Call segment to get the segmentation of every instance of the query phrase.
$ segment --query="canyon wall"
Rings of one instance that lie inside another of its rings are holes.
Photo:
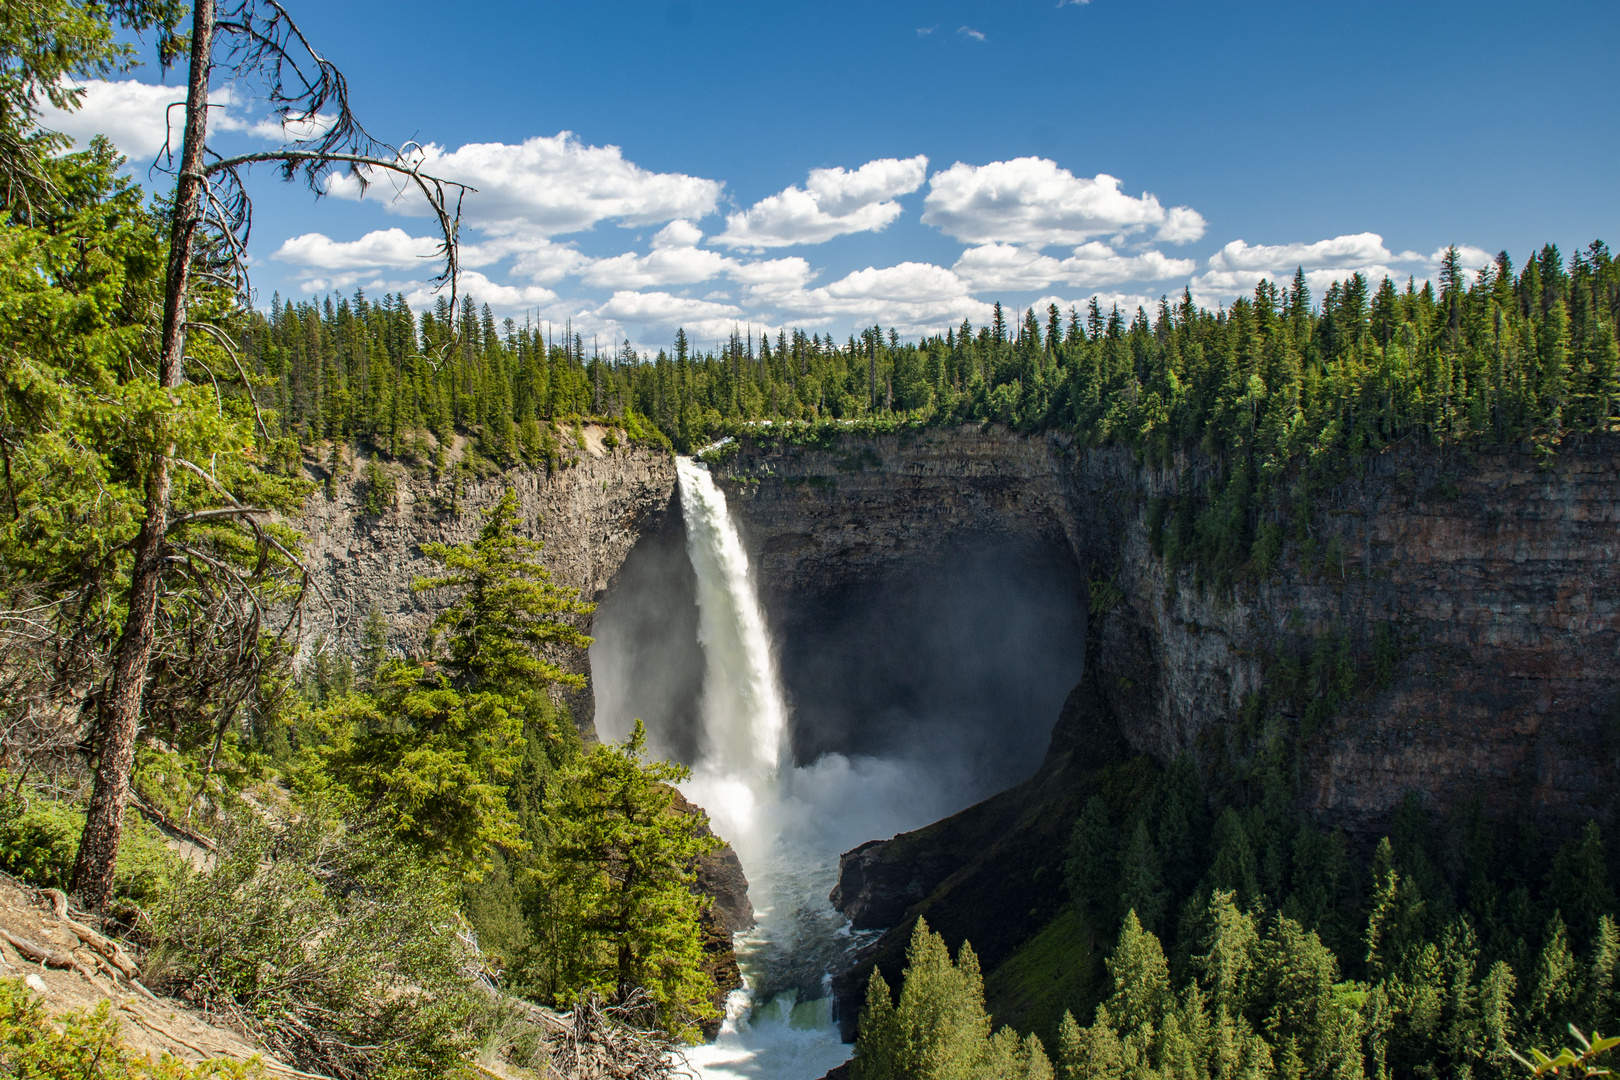
[[[1278,649],[1288,641],[1339,632],[1363,643],[1377,622],[1391,627],[1400,658],[1389,686],[1356,697],[1311,743],[1316,760],[1303,808],[1324,822],[1373,829],[1410,789],[1440,808],[1479,789],[1495,807],[1555,818],[1607,817],[1606,766],[1593,756],[1611,743],[1620,654],[1620,445],[1609,439],[1568,447],[1545,468],[1518,451],[1462,457],[1403,448],[1375,457],[1363,477],[1318,501],[1311,529],[1319,550],[1337,535],[1342,562],[1306,557],[1291,539],[1271,576],[1224,594],[1193,587],[1190,570],[1173,583],[1148,543],[1147,500],[1174,492],[1180,470],[1148,470],[1119,449],[1079,450],[1062,435],[1024,436],[973,426],[867,438],[851,435],[819,447],[746,441],[716,468],[751,551],[766,610],[776,628],[815,615],[817,598],[882,581],[901,567],[928,566],[964,535],[1064,546],[1089,581],[1112,583],[1119,598],[1092,620],[1087,649],[1100,692],[1131,747],[1165,762],[1237,715]],[[306,641],[321,633],[350,650],[374,605],[387,618],[395,650],[413,650],[444,599],[410,591],[411,579],[431,569],[418,546],[473,538],[485,509],[511,485],[558,581],[595,600],[608,590],[633,545],[672,512],[674,461],[662,450],[606,444],[592,427],[559,473],[521,470],[453,482],[388,464],[399,480],[396,507],[379,515],[364,514],[364,461],[351,459],[331,491],[310,496],[304,523],[316,591],[308,607]]]
[[[1308,735],[1297,716],[1272,716],[1301,736],[1301,812],[1365,838],[1377,836],[1410,792],[1436,812],[1478,794],[1490,812],[1534,818],[1557,834],[1589,819],[1612,821],[1620,678],[1620,442],[1607,438],[1569,446],[1545,465],[1516,450],[1480,455],[1401,447],[1372,458],[1360,477],[1316,498],[1307,533],[1289,538],[1272,573],[1229,590],[1197,587],[1190,567],[1173,576],[1150,548],[1151,501],[1174,495],[1190,468],[1147,469],[1121,449],[1078,450],[1063,436],[1027,437],[978,427],[867,438],[848,436],[831,446],[743,445],[718,469],[758,565],[772,622],[789,630],[824,597],[942,560],[954,535],[991,535],[1065,544],[1090,587],[1085,675],[1056,720],[1045,759],[1031,779],[940,822],[892,839],[875,838],[845,855],[833,901],[860,928],[898,928],[834,983],[848,1036],[873,964],[897,977],[907,926],[921,914],[952,943],[970,939],[989,972],[1058,912],[1067,833],[1101,766],[1144,754],[1163,764],[1185,751],[1209,766],[1277,657],[1341,638],[1362,661],[1356,693]],[[1366,679],[1367,656],[1380,633],[1388,643],[1390,668],[1381,680]]]
[[[443,474],[394,462],[379,463],[397,487],[393,504],[377,515],[365,513],[367,457],[346,458],[333,484],[307,498],[302,527],[313,588],[305,604],[305,650],[322,634],[332,646],[357,653],[364,619],[375,608],[388,622],[390,649],[401,656],[419,650],[428,626],[450,597],[411,591],[412,580],[438,570],[419,550],[426,542],[461,543],[477,538],[484,514],[510,488],[517,492],[525,533],[545,543],[542,557],[557,584],[579,589],[582,600],[593,601],[604,595],[638,537],[654,529],[669,510],[676,480],[673,458],[661,449],[605,441],[606,430],[590,425],[575,437],[564,432],[561,456],[572,463],[553,474],[529,467],[481,474],[455,467],[464,459],[464,443],[451,447]],[[577,723],[589,734],[589,693],[574,702]],[[325,487],[328,475],[325,459],[306,461],[306,472]],[[583,655],[562,658],[575,670],[586,674]]]
[[[1228,592],[1196,588],[1186,567],[1174,583],[1148,545],[1148,500],[1173,493],[1184,469],[1149,470],[1120,449],[1078,450],[1063,436],[1025,436],[975,427],[845,439],[828,448],[749,444],[717,466],[756,563],[773,622],[819,595],[937,558],[955,534],[976,533],[1064,541],[1087,579],[1114,586],[1093,616],[1087,648],[1097,687],[1129,746],[1163,761],[1199,748],[1261,688],[1268,661],[1290,643],[1344,634],[1363,652],[1377,623],[1388,627],[1397,658],[1388,687],[1365,690],[1309,743],[1315,761],[1303,808],[1319,819],[1355,830],[1376,829],[1410,790],[1438,809],[1479,790],[1494,807],[1558,820],[1609,815],[1595,750],[1607,744],[1620,676],[1620,446],[1608,439],[1568,447],[1548,467],[1517,451],[1465,456],[1401,447],[1372,458],[1364,476],[1317,500],[1310,530],[1318,553],[1336,542],[1342,557],[1331,564],[1290,538],[1272,574]]]
[[[1148,523],[1153,500],[1174,494],[1191,467],[1147,468],[1122,449],[1082,450],[1061,434],[1026,436],[978,426],[869,436],[855,434],[799,445],[764,435],[725,447],[714,465],[750,553],[768,618],[789,670],[820,625],[898,576],[963,573],[963,552],[1061,551],[1072,572],[1049,582],[1059,601],[1092,611],[1081,650],[1086,674],[1062,710],[1033,720],[1054,727],[1046,757],[1031,779],[923,830],[866,844],[846,856],[836,901],[862,927],[900,927],[920,913],[951,939],[971,938],[988,972],[1057,908],[1062,844],[1097,764],[1144,754],[1163,764],[1186,750],[1208,764],[1279,654],[1342,637],[1364,658],[1376,632],[1387,635],[1392,665],[1381,683],[1362,679],[1354,696],[1301,740],[1300,812],[1363,837],[1376,836],[1410,791],[1436,811],[1478,794],[1492,813],[1531,816],[1559,832],[1589,818],[1611,823],[1620,721],[1620,439],[1567,444],[1545,464],[1518,449],[1478,455],[1398,446],[1371,459],[1359,477],[1315,498],[1308,538],[1292,534],[1270,574],[1227,591],[1198,587],[1188,567],[1173,577],[1151,547]],[[634,544],[663,528],[673,507],[674,463],[666,452],[609,444],[589,428],[558,474],[523,471],[467,480],[453,501],[448,481],[403,471],[397,507],[368,517],[360,461],[308,505],[309,558],[321,593],[307,620],[351,649],[373,604],[388,617],[395,649],[413,650],[441,600],[409,592],[409,579],[429,569],[417,546],[475,536],[480,510],[514,486],[558,581],[597,599],[610,590]],[[871,961],[838,981],[847,1022]],[[583,732],[590,734],[589,694],[574,703]]]

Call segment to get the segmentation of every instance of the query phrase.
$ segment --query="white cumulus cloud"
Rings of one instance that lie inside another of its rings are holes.
[[[839,168],[812,169],[804,188],[793,186],[759,201],[747,210],[727,216],[727,229],[714,240],[729,247],[756,250],[805,243],[818,243],[846,234],[883,229],[902,213],[896,197],[916,191],[926,178],[927,156],[920,155],[906,159],[887,158],[871,161],[852,171]]]
[[[372,231],[355,241],[335,241],[323,234],[314,232],[287,239],[271,257],[275,260],[297,264],[308,269],[331,271],[388,268],[396,269],[419,268],[434,256],[438,243],[432,239],[409,236],[402,228]]]
[[[981,321],[989,316],[990,305],[974,298],[966,282],[951,270],[930,263],[904,262],[885,268],[866,267],[822,287],[780,291],[772,298],[779,309],[803,317],[794,320],[811,324],[840,316],[864,325],[878,323],[911,334],[941,330],[966,318]]]
[[[931,177],[922,221],[966,243],[1011,243],[1039,247],[1076,245],[1101,236],[1132,234],[1154,228],[1159,240],[1180,244],[1201,238],[1205,226],[1201,215],[1189,207],[1164,208],[1156,196],[1146,192],[1138,198],[1121,192],[1119,179],[1103,173],[1093,178],[1078,177],[1047,158],[1026,157],[979,166],[959,162]]]
[[[1425,258],[1415,252],[1391,253],[1378,233],[1367,232],[1343,235],[1318,241],[1271,245],[1251,245],[1240,239],[1229,242],[1207,261],[1207,270],[1191,279],[1192,292],[1201,303],[1218,303],[1252,291],[1263,278],[1285,285],[1297,269],[1304,269],[1308,286],[1317,293],[1359,271],[1375,284],[1385,276],[1403,278],[1410,272],[1420,272]],[[1392,263],[1418,264],[1415,271],[1401,271]]]
[[[638,326],[656,339],[667,341],[677,327],[684,328],[696,344],[728,337],[732,330],[752,326],[756,331],[775,332],[776,326],[762,326],[759,319],[750,319],[740,307],[730,304],[678,296],[664,291],[617,291],[591,313],[596,317]]]
[[[706,281],[724,272],[732,261],[718,252],[694,247],[664,247],[655,249],[647,255],[627,253],[594,261],[580,274],[584,283],[590,286],[608,289],[638,289],[650,286],[688,284]]]
[[[1155,281],[1189,274],[1197,267],[1193,260],[1171,258],[1152,250],[1138,254],[1122,254],[1100,241],[1093,241],[1075,248],[1071,257],[1060,259],[1041,253],[1038,249],[1007,244],[988,244],[967,249],[952,269],[976,290],[1034,290],[1060,283],[1080,288],[1097,287],[1135,281]]]
[[[40,116],[45,126],[69,135],[82,148],[96,134],[106,135],[119,151],[133,161],[148,161],[163,149],[166,138],[173,138],[172,148],[178,153],[184,121],[183,109],[168,107],[185,103],[186,88],[145,83],[137,80],[89,80],[80,83],[84,92],[78,110],[60,110],[46,103]],[[323,114],[282,120],[276,116],[255,119],[243,114],[247,106],[229,86],[210,93],[210,129],[216,132],[240,132],[273,142],[309,138],[327,130],[334,118]]]
[[[557,293],[538,285],[516,286],[495,282],[477,270],[466,270],[460,276],[459,295],[472,297],[481,305],[487,304],[500,317],[518,314],[527,309],[548,307],[558,301]],[[435,290],[431,285],[421,284],[407,295],[407,303],[420,310],[432,306],[440,296],[449,294],[443,290]]]
[[[69,135],[82,147],[96,134],[105,135],[122,154],[134,161],[146,161],[156,156],[166,143],[165,111],[169,104],[185,101],[185,88],[143,83],[135,80],[88,80],[81,84],[84,89],[80,108],[73,111],[59,110],[47,103],[42,110],[41,120],[45,126]],[[173,119],[174,142],[177,150],[184,119],[182,110],[175,109]]]
[[[555,136],[535,136],[519,144],[472,143],[452,151],[431,143],[423,149],[422,171],[477,188],[462,204],[466,222],[491,234],[511,234],[540,238],[586,230],[605,220],[631,226],[685,219],[697,220],[714,211],[723,183],[680,173],[656,173],[626,159],[618,146],[589,146],[566,130]],[[366,196],[383,199],[392,210],[419,215],[426,212],[418,197],[393,178],[379,177]],[[359,184],[347,175],[335,177],[327,190],[338,197],[360,198]]]

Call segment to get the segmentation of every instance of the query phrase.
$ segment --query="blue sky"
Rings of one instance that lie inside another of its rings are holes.
[[[368,3],[291,1],[307,33],[348,75],[359,116],[381,138],[430,144],[439,170],[480,187],[467,201],[468,290],[504,315],[572,323],[587,334],[656,349],[682,324],[702,341],[739,326],[801,326],[842,337],[858,325],[896,326],[909,336],[983,316],[988,303],[1080,305],[1093,294],[1131,306],[1186,287],[1213,305],[1304,264],[1317,288],[1352,272],[1425,277],[1443,246],[1457,243],[1475,263],[1504,247],[1519,261],[1546,241],[1570,251],[1596,238],[1620,242],[1619,152],[1613,103],[1620,99],[1620,4],[1215,4],[1000,0],[996,3]],[[256,177],[255,282],[263,300],[333,289],[403,290],[421,305],[432,301],[417,254],[431,229],[407,202],[310,197],[264,172]],[[59,123],[76,134],[105,130],[134,158],[148,160],[160,138],[163,90],[93,85],[84,112]],[[264,145],[275,130],[240,90],[225,111],[221,145]],[[159,74],[143,67],[128,78],[154,84]]]

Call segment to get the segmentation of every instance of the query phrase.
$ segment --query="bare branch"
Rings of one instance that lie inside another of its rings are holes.
[[[273,511],[256,507],[239,506],[194,512],[175,519],[169,525],[170,531],[195,522],[215,519],[240,517],[257,514],[268,514]]]

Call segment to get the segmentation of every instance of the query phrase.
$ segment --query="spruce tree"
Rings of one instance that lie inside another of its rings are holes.
[[[851,1080],[905,1080],[900,1070],[902,1044],[890,990],[880,971],[873,970],[868,986],[866,1001],[859,1018],[858,1035],[850,1068]]]
[[[462,545],[424,544],[422,552],[445,567],[445,573],[415,581],[417,590],[458,590],[455,601],[432,622],[430,633],[446,647],[436,661],[383,663],[373,678],[373,697],[351,703],[343,714],[345,734],[324,752],[331,773],[370,812],[380,814],[402,835],[465,875],[479,876],[488,868],[491,846],[519,849],[524,846],[505,794],[524,747],[525,731],[541,739],[554,767],[574,754],[578,739],[571,726],[561,722],[548,692],[553,684],[578,685],[582,677],[565,671],[550,654],[557,648],[582,648],[590,642],[568,619],[591,611],[571,590],[554,585],[538,556],[541,544],[517,535],[517,499],[510,489],[488,514],[477,541]]]
[[[1109,1014],[1115,1018],[1122,1033],[1144,1028],[1157,1028],[1162,1021],[1165,1011],[1172,1003],[1168,966],[1159,940],[1142,926],[1134,911],[1127,911],[1114,951],[1106,962],[1112,985],[1112,993],[1107,1002]]]
[[[1122,910],[1134,911],[1143,925],[1150,929],[1157,927],[1165,911],[1169,895],[1163,884],[1158,851],[1149,834],[1145,819],[1138,818],[1121,865],[1119,905]]]
[[[707,901],[693,891],[697,860],[723,844],[708,829],[705,815],[677,812],[673,785],[689,778],[689,769],[673,763],[646,760],[645,730],[639,719],[625,742],[598,745],[559,775],[546,796],[544,814],[548,839],[543,887],[559,901],[558,915],[571,934],[571,951],[562,960],[562,985],[570,993],[597,992],[619,1003],[630,1002],[637,990],[645,991],[656,1005],[660,1025],[679,1036],[696,1039],[698,1022],[715,1017],[713,980],[705,973],[700,914]]]

